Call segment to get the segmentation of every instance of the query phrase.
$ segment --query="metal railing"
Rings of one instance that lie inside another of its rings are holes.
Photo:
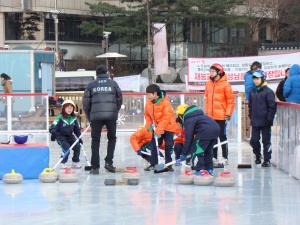
[[[273,149],[272,158],[272,163],[276,166],[295,178],[300,179],[300,128],[300,105],[296,104],[280,102],[276,105],[278,106],[273,128],[272,129],[272,151]]]
[[[118,126],[118,131],[135,131],[139,126],[144,124],[144,109],[146,101],[146,97],[145,93],[123,93],[123,105],[119,113]],[[242,101],[243,97],[236,93],[235,96],[235,109],[232,118],[228,124],[227,133],[228,138],[235,141],[240,142],[242,141]],[[179,105],[185,103],[191,105],[196,105],[204,110],[204,93],[200,92],[171,92],[167,94],[174,109]],[[83,93],[77,94],[59,94],[59,97],[61,97],[65,100],[70,99],[74,101],[78,108],[79,114],[84,117],[84,113],[82,107],[82,99]],[[81,121],[87,121],[83,117]],[[82,123],[83,127],[87,124],[83,124]]]
[[[39,94],[19,93],[17,94],[0,94],[0,142],[6,142],[10,136],[14,134],[34,134],[30,142],[37,143],[48,143],[48,123],[49,119],[48,112],[48,94]]]

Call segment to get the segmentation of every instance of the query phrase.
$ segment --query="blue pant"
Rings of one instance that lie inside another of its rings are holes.
[[[58,144],[62,147],[64,155],[67,151],[68,151],[71,146],[76,140],[74,137],[72,138],[59,138],[61,139],[57,140]],[[75,162],[79,162],[80,150],[80,145],[78,142],[73,148],[73,154],[72,161]],[[68,161],[68,157],[70,153],[70,151],[64,158],[62,161],[62,163],[66,163]]]
[[[171,155],[172,153],[174,142],[174,133],[167,131],[165,131],[164,134],[162,134],[158,141],[159,146],[161,144],[164,139],[165,142],[165,163],[168,163],[172,161]],[[158,164],[157,148],[154,136],[154,134],[152,140],[152,145],[155,146],[151,151],[151,153],[150,164],[153,166],[157,164]]]
[[[220,128],[219,138],[221,143],[222,142],[227,141],[226,130],[226,121],[224,120],[215,120],[218,124]],[[222,154],[223,158],[228,159],[228,144],[224,144],[221,146],[222,150]],[[218,159],[218,147],[217,147],[213,149],[214,158]],[[217,144],[218,142],[218,141],[216,138],[214,144]]]
[[[175,157],[176,160],[180,158],[180,156],[182,153],[183,148],[183,144],[181,143],[176,143],[174,147]]]
[[[261,147],[260,140],[262,134],[263,151],[264,157],[264,161],[269,161],[271,158],[272,151],[271,146],[271,128],[270,126],[262,127],[253,127],[252,125],[252,130],[250,144],[252,146],[253,150],[253,153],[257,156],[255,157],[261,158]]]

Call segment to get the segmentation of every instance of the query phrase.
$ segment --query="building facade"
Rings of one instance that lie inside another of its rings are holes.
[[[55,42],[54,22],[52,13],[55,8],[55,0],[0,0],[0,47],[12,49],[28,48],[35,49],[55,49]],[[245,55],[243,39],[249,34],[247,27],[217,27],[213,20],[208,20],[204,21],[198,20],[188,24],[178,23],[171,26],[172,33],[170,39],[170,66],[176,68],[182,68],[185,64],[187,57],[213,56],[217,57],[228,56]],[[101,20],[101,16],[96,17],[91,15],[88,5],[82,0],[57,0],[57,9],[59,13],[59,48],[63,51],[65,60],[81,61],[82,60],[95,59],[95,56],[103,53],[102,42],[102,31],[97,35],[86,35],[81,31],[80,26],[83,21],[96,20]],[[112,43],[110,46],[110,51],[116,51],[127,55],[131,65],[140,64],[142,69],[147,63],[147,48],[144,46],[131,46],[125,43]],[[258,29],[253,36],[254,41],[262,41],[271,39],[270,27],[267,22],[264,27]],[[108,0],[103,2],[120,6],[123,6],[120,0]],[[90,3],[96,3],[98,0],[86,0]]]

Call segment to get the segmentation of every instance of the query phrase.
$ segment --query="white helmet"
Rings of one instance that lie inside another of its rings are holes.
[[[71,104],[74,108],[75,110],[76,106],[75,103],[71,100],[65,100],[62,105],[62,107],[67,104]]]

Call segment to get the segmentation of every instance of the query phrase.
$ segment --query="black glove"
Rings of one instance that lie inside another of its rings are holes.
[[[82,139],[79,139],[79,143],[82,144],[83,144],[83,143]]]
[[[142,156],[143,155],[142,150],[143,149],[139,149],[137,152],[137,155]]]
[[[56,139],[55,133],[51,133],[51,139],[50,137],[51,141],[55,141]]]

